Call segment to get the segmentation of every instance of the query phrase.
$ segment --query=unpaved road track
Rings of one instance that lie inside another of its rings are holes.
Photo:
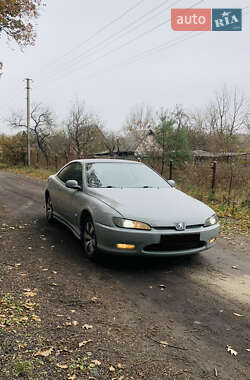
[[[44,217],[43,198],[45,183],[9,173],[0,172],[0,227],[4,222],[10,226],[28,225],[22,230],[14,229],[3,231],[0,241],[0,265],[21,263],[22,271],[26,273],[22,278],[10,270],[9,275],[12,279],[8,286],[14,291],[18,288],[38,288],[42,321],[41,331],[48,330],[47,340],[67,338],[67,345],[73,347],[74,339],[69,337],[68,331],[54,330],[53,323],[58,324],[57,315],[70,313],[70,309],[74,309],[74,317],[80,324],[89,323],[95,327],[86,337],[93,339],[93,346],[87,348],[101,361],[107,364],[106,369],[100,369],[95,379],[119,379],[124,373],[124,379],[175,379],[179,380],[224,379],[250,379],[250,329],[250,248],[246,239],[242,240],[238,239],[236,245],[219,238],[216,248],[192,258],[154,259],[115,258],[107,256],[102,258],[95,264],[88,261],[81,253],[80,244],[68,230],[58,223],[47,225]],[[59,372],[54,373],[47,363],[47,375],[43,379],[67,379],[67,374]],[[109,371],[110,364],[122,362],[125,368],[117,376],[117,371]],[[7,368],[12,353],[8,353],[7,358],[2,355],[2,366]],[[239,353],[233,357],[226,350],[227,344]],[[96,296],[98,301],[88,305],[86,299]],[[171,347],[164,347],[160,341],[167,341]],[[0,379],[12,379],[0,372]],[[80,374],[78,378],[88,379],[89,375]],[[238,266],[239,270],[234,270],[232,266]]]

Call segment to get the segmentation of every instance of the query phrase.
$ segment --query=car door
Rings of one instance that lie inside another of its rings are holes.
[[[75,189],[71,189],[66,187],[66,182],[69,180],[76,180],[82,188],[82,164],[79,162],[75,162],[70,164],[66,167],[58,174],[57,179],[57,190],[55,195],[54,200],[56,211],[63,220],[72,227],[74,226],[75,214],[72,206],[74,197],[79,191]]]

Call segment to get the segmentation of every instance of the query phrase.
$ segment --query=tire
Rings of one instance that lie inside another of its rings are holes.
[[[84,220],[82,224],[82,244],[83,250],[85,254],[90,260],[94,261],[98,256],[97,241],[94,224],[92,218],[88,215]]]
[[[46,212],[46,218],[47,222],[51,224],[52,222],[53,224],[54,219],[53,212],[53,208],[51,200],[49,194],[46,199],[46,206],[45,204]]]

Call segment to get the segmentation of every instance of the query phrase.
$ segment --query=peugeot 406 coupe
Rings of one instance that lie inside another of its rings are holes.
[[[219,232],[219,223],[215,212],[205,204],[176,189],[174,181],[167,181],[152,169],[141,162],[113,159],[86,159],[72,161],[66,165],[56,174],[49,177],[45,194],[46,218],[49,223],[56,219],[66,225],[82,243],[84,252],[90,259],[94,259],[98,254],[103,253],[144,256],[168,256],[197,254],[214,246],[216,238]]]

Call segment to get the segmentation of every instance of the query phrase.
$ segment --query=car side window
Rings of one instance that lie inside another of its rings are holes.
[[[69,165],[61,171],[58,175],[59,179],[65,183],[69,180],[76,180],[81,187],[82,185],[82,165],[79,163],[74,163]]]

